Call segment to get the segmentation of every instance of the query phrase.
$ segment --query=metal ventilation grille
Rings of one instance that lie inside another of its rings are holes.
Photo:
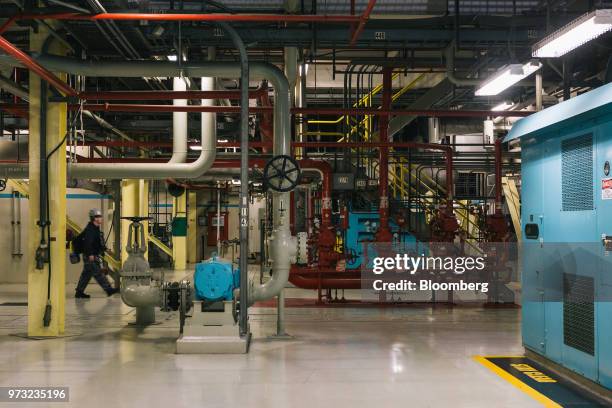
[[[595,329],[594,310],[594,282],[593,278],[572,274],[563,273],[563,328],[564,344],[588,354],[593,355],[595,351],[594,334]]]
[[[457,199],[466,198],[483,197],[483,188],[485,181],[484,173],[476,172],[469,173],[463,172],[459,172],[455,179],[455,195]]]
[[[564,140],[561,145],[562,151],[562,211],[574,211],[593,210],[593,197],[594,193],[593,180],[593,142],[592,133],[575,138]]]

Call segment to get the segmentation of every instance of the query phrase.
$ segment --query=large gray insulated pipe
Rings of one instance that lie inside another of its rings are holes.
[[[174,62],[151,61],[126,61],[120,62],[86,61],[50,55],[39,55],[34,58],[46,68],[55,72],[64,72],[83,76],[98,77],[239,77],[241,72],[240,65],[235,63],[217,62],[184,63],[180,66]],[[154,179],[179,178],[196,178],[208,170],[213,164],[216,151],[216,138],[212,135],[203,135],[201,156],[193,163],[167,163],[162,165],[154,163],[75,163],[70,166],[70,176],[74,178],[104,178],[115,179],[119,178]],[[273,193],[274,207],[273,221],[275,230],[272,237],[273,247],[271,251],[273,264],[273,277],[267,282],[261,285],[251,280],[248,303],[271,298],[277,295],[288,280],[291,259],[294,252],[292,238],[289,232],[289,193]],[[280,69],[270,63],[252,62],[249,66],[249,74],[251,79],[267,79],[274,87],[274,146],[273,151],[275,155],[290,155],[291,131],[290,100],[289,85],[286,77]],[[0,166],[0,174],[8,168],[16,175],[21,168],[21,177],[27,176],[27,166],[9,165]]]
[[[184,63],[180,66],[173,62],[151,61],[132,61],[114,62],[86,61],[50,55],[38,55],[35,59],[49,70],[56,72],[64,72],[78,75],[96,77],[240,77],[240,65],[235,63],[219,62]],[[216,138],[202,137],[202,150],[198,159],[191,163],[168,163],[164,164],[138,163],[74,163],[69,166],[69,175],[73,178],[146,179],[195,178],[206,172],[214,162],[216,151]],[[291,130],[289,89],[286,77],[277,67],[269,63],[255,62],[249,64],[250,77],[254,79],[266,79],[273,85],[275,94],[274,117],[275,151],[289,153]],[[27,178],[27,164],[0,164],[0,174],[15,178]]]
[[[187,161],[188,151],[188,127],[187,122],[188,116],[187,112],[173,112],[173,122],[172,120],[173,128],[173,150],[172,155],[168,163],[184,163]],[[173,91],[187,91],[187,85],[185,79],[181,77],[173,77]],[[174,106],[187,106],[187,99],[176,99],[172,101]],[[204,137],[204,133],[202,133],[202,140]]]

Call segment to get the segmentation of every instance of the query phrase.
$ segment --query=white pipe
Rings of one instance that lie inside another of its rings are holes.
[[[218,77],[238,77],[240,73],[240,65],[235,63],[218,62],[186,63],[180,66],[173,62],[151,61],[134,61],[114,62],[86,61],[49,55],[39,55],[34,58],[45,67],[55,72],[66,72],[79,75],[95,77],[201,77],[205,76]],[[178,178],[195,178],[207,171],[212,165],[215,157],[216,139],[208,140],[203,137],[201,155],[194,163],[169,163],[160,165],[147,163],[77,163],[70,166],[70,176],[76,178],[101,178],[118,179],[122,178],[155,179]],[[268,79],[273,86],[275,94],[274,115],[275,154],[290,154],[291,129],[289,88],[287,80],[283,73],[274,65],[262,62],[250,63],[249,73],[253,79]],[[27,178],[27,166],[16,164],[0,164],[0,173],[13,178]],[[18,62],[15,66],[21,66]]]
[[[121,279],[121,290],[120,290],[122,301],[127,305],[131,307],[142,307],[161,306],[161,296],[160,287],[148,284],[149,283],[143,284],[136,282],[129,281],[125,279]]]
[[[168,163],[184,163],[187,161],[188,149],[188,141],[187,112],[173,112],[173,150],[172,155]],[[186,91],[187,88],[185,79],[181,77],[173,77],[173,91]],[[174,106],[187,106],[187,99],[176,99],[172,101]]]
[[[150,61],[132,61],[116,62],[86,61],[48,55],[35,55],[35,59],[46,68],[55,72],[66,72],[83,76],[100,77],[240,77],[240,64],[221,62],[185,63],[181,65],[172,62]],[[71,166],[71,176],[77,178],[148,178],[152,179],[181,178],[196,178],[205,172],[212,166],[216,153],[216,138],[202,137],[202,149],[200,157],[193,163],[169,163],[161,165],[146,163],[78,163]],[[262,286],[251,282],[253,290],[249,292],[249,303],[259,300],[268,299],[278,294],[288,280],[291,257],[295,256],[297,243],[290,233],[287,219],[289,208],[289,193],[273,193],[274,208],[273,221],[274,225],[272,254],[276,257],[273,277]],[[275,155],[290,155],[291,127],[289,84],[285,75],[274,65],[261,62],[249,63],[249,74],[256,79],[267,79],[272,84],[275,93],[274,116],[274,147],[273,151]],[[18,165],[0,166],[6,174],[15,174],[19,169]],[[21,167],[21,175],[27,168]]]

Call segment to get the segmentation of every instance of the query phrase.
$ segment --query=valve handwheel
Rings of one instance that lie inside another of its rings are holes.
[[[297,161],[291,157],[286,155],[280,155],[272,158],[265,166],[263,175],[264,175],[265,184],[275,191],[280,192],[288,192],[294,189],[298,185],[301,174]]]
[[[7,185],[7,181],[3,179],[0,179],[0,191],[4,191],[5,190]]]

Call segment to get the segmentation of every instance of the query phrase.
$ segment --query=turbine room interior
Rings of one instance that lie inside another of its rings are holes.
[[[0,405],[68,407],[311,407],[325,404],[342,407],[612,407],[612,123],[612,1],[606,0],[252,0],[0,0],[0,256]]]

